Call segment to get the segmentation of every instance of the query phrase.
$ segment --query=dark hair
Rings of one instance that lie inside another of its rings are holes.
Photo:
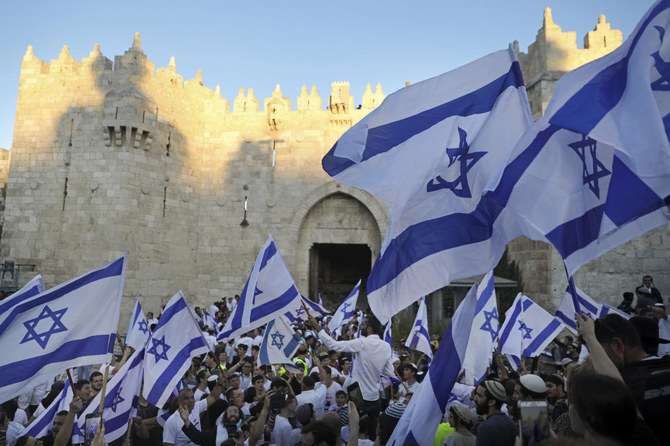
[[[609,344],[613,338],[619,338],[628,349],[642,349],[641,341],[639,333],[635,328],[632,323],[617,314],[608,314],[603,317],[595,320],[595,334],[597,339],[600,344]]]
[[[383,446],[387,443],[397,424],[400,419],[387,415],[384,411],[379,418],[379,436],[380,442]]]
[[[63,410],[59,411],[56,415],[57,416],[65,416],[69,413],[68,412],[67,410]]]
[[[233,395],[239,388],[237,387],[232,387],[227,390],[225,394],[226,398],[230,403],[231,399],[232,401]]]
[[[380,322],[377,318],[377,317],[371,314],[365,318],[365,319],[367,326],[372,328],[373,333],[381,336],[383,332],[383,328]]]
[[[495,406],[499,411],[502,407],[502,406],[505,402],[506,401],[501,401],[495,398],[493,395],[482,382],[482,383],[478,385],[484,388],[486,399],[493,402],[494,400]],[[524,388],[521,384],[520,386],[522,390],[522,392]]]
[[[8,420],[11,421],[13,420],[17,409],[18,409],[18,405],[16,401],[12,399],[8,400],[1,404],[2,410],[5,414]]]
[[[90,381],[82,379],[83,380],[78,380],[75,384],[75,389],[79,391],[80,390],[87,384],[90,384]]]
[[[627,301],[632,301],[634,298],[634,294],[631,292],[624,292],[623,295],[623,299]]]
[[[244,392],[244,401],[247,403],[251,403],[253,402],[257,392],[256,393],[256,388],[252,386],[249,386]]]
[[[203,371],[198,372],[196,375],[196,380],[199,384],[199,381],[203,379],[207,379],[207,372],[203,370]]]
[[[615,439],[627,444],[632,442],[633,434],[631,427],[635,425],[637,414],[635,399],[632,393],[624,383],[611,377],[592,373],[582,373],[570,378],[568,399],[587,428],[600,435]]]
[[[247,345],[243,343],[239,343],[237,347],[238,349],[241,348],[246,351],[248,350],[248,345]]]
[[[101,372],[97,371],[93,372],[92,372],[89,377],[89,380],[92,381],[95,377],[100,376],[102,377],[104,375]]]
[[[16,439],[15,446],[24,446],[26,445],[28,440],[31,437],[28,435],[24,435]]]
[[[346,392],[343,390],[339,390],[336,392],[336,396],[345,395],[343,396],[348,396],[347,392]]]
[[[286,389],[288,388],[288,384],[281,378],[277,377],[272,379],[271,384],[271,388],[275,389]]]
[[[313,389],[315,384],[315,380],[310,376],[305,376],[302,381],[302,383],[306,389]]]
[[[308,424],[302,428],[301,432],[304,434],[311,432],[314,439],[314,444],[319,444],[323,442],[329,446],[335,446],[338,437],[338,433],[333,430],[329,425],[322,421],[315,421]]]
[[[257,381],[261,380],[265,380],[265,379],[264,375],[260,374],[257,374],[252,377],[252,382],[254,385]]]

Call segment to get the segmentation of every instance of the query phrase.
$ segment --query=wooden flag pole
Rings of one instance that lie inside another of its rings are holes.
[[[102,414],[104,406],[104,400],[106,392],[107,381],[109,369],[109,365],[105,367],[102,390],[100,392],[101,397],[100,398],[99,413]]]
[[[74,396],[76,391],[75,389],[74,382],[71,374],[70,369],[66,369],[66,371],[70,384],[70,385]]]

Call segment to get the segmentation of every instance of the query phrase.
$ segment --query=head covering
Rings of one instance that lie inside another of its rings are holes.
[[[506,392],[504,386],[499,381],[495,380],[486,380],[483,384],[488,391],[497,401],[504,402],[507,398]]]
[[[295,414],[296,419],[300,422],[301,425],[306,425],[310,420],[312,416],[313,412],[313,408],[311,403],[306,403],[301,405],[296,409]]]
[[[540,376],[532,374],[528,374],[520,377],[520,382],[521,386],[533,393],[540,394],[546,393],[546,387],[545,382]]]
[[[466,424],[472,424],[472,414],[470,410],[469,406],[461,403],[456,403],[451,406],[450,410],[453,410],[456,416],[462,420]]]
[[[399,419],[405,411],[406,405],[402,403],[394,403],[396,404],[389,405],[385,412],[388,416]]]
[[[561,386],[565,387],[565,384],[563,378],[559,375],[555,374],[551,374],[553,375],[550,375],[545,378],[545,382],[550,382],[557,386],[561,385]]]
[[[670,343],[670,341],[659,337],[659,328],[657,320],[639,316],[635,316],[628,320],[634,325],[634,326],[643,341],[647,340],[649,341],[661,343]]]

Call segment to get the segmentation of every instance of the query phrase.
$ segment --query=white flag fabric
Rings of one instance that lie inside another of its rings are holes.
[[[300,338],[294,331],[289,324],[288,320],[283,316],[279,316],[268,324],[264,332],[263,339],[261,343],[258,358],[258,366],[266,364],[281,364],[291,366],[295,365],[291,359],[297,350],[301,342]]]
[[[143,369],[145,350],[143,346],[132,355],[107,383],[102,416],[105,427],[105,440],[108,444],[127,433],[130,418],[136,415],[143,374]],[[76,421],[80,435],[73,436],[72,444],[83,443],[86,428],[85,419],[87,414],[99,412],[101,393],[98,393],[79,416]]]
[[[285,313],[284,315],[288,318],[289,322],[294,323],[300,321],[305,321],[309,318],[306,310],[305,312],[305,306],[310,314],[315,317],[322,317],[330,313],[329,311],[325,309],[322,305],[311,300],[301,295],[300,297],[302,302],[298,307],[291,311]]]
[[[40,438],[48,434],[52,429],[53,421],[58,412],[65,410],[69,410],[69,405],[74,396],[69,379],[67,379],[61,392],[44,411],[39,414],[33,421],[20,432],[17,438],[26,435],[36,438]]]
[[[38,274],[20,289],[0,302],[0,314],[4,312],[6,309],[10,308],[18,302],[29,298],[45,291],[42,275]]]
[[[158,407],[162,407],[170,397],[172,391],[191,364],[191,358],[208,352],[209,348],[195,319],[190,308],[181,291],[178,291],[167,303],[156,327],[147,345],[144,368],[144,383],[143,394],[150,403]]]
[[[632,315],[624,312],[608,304],[601,302],[601,310],[599,314],[600,319],[601,318],[610,313],[617,314],[622,317],[628,320],[632,317]]]
[[[421,297],[419,304],[419,307],[416,314],[414,323],[410,332],[406,339],[405,347],[406,346],[411,349],[419,351],[427,355],[432,361],[433,355],[430,342],[430,337],[428,327],[427,307],[426,306],[425,297]]]
[[[465,384],[470,385],[478,385],[485,377],[487,369],[491,363],[492,353],[497,346],[499,327],[499,318],[494,283],[493,271],[491,269],[477,286],[477,306],[468,344],[468,348],[463,365],[465,372]]]
[[[409,443],[424,445],[431,445],[438,427],[446,408],[452,389],[461,370],[467,349],[470,330],[472,326],[477,303],[476,288],[473,286],[463,301],[458,307],[443,336],[428,373],[415,392],[387,443],[390,446],[398,446]]]
[[[150,336],[150,329],[138,298],[136,298],[136,303],[129,324],[126,337],[125,344],[136,350],[142,349],[145,345]]]
[[[336,311],[328,323],[328,328],[331,333],[339,332],[345,324],[352,320],[356,312],[357,301],[360,289],[361,281],[359,280],[355,286]]]
[[[670,86],[666,60],[670,60],[670,40],[667,32],[670,21],[670,3],[663,1],[655,4],[643,18],[627,41],[613,52],[565,75],[559,80],[546,113],[518,142],[503,173],[496,191],[486,195],[517,216],[518,224],[527,237],[552,243],[564,260],[569,278],[583,265],[625,242],[667,222],[670,217],[670,145],[668,141],[670,130],[670,102],[667,97]]]
[[[404,88],[388,96],[381,105],[346,132],[323,159],[323,169],[337,181],[364,189],[377,195],[384,201],[390,215],[390,223],[378,257],[368,278],[367,291],[370,307],[383,325],[393,315],[415,301],[417,296],[425,295],[458,279],[484,273],[496,265],[509,239],[502,239],[492,226],[502,209],[482,198],[483,191],[494,186],[513,146],[532,121],[518,61],[512,48],[494,53],[447,73]]]
[[[564,324],[526,296],[519,293],[512,305],[505,314],[505,321],[500,331],[500,352],[508,356],[512,364],[517,368],[520,364],[521,357],[537,357],[555,337],[565,328]]]
[[[270,235],[255,261],[252,271],[242,292],[238,303],[222,330],[217,337],[217,341],[226,341],[239,336],[263,325],[278,316],[295,309],[300,305],[300,294],[288,269],[271,235]]]
[[[19,395],[33,382],[53,377],[64,369],[84,365],[108,362],[111,358],[117,329],[125,274],[126,255],[105,266],[27,299],[17,300],[0,314],[0,375],[0,400],[5,401]]]

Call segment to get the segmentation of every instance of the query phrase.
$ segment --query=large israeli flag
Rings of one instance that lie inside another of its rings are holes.
[[[496,265],[508,240],[499,237],[492,225],[501,210],[481,198],[485,188],[494,186],[513,146],[532,121],[518,62],[512,48],[492,54],[445,74],[404,88],[388,96],[381,105],[346,132],[323,159],[323,168],[337,181],[368,190],[383,199],[389,213],[390,223],[378,257],[368,278],[367,291],[370,306],[383,325],[393,315],[415,301],[418,296],[425,295],[457,279],[484,273]]]
[[[505,321],[500,331],[500,352],[508,356],[515,368],[520,365],[521,357],[533,357],[538,356],[555,337],[565,328],[564,324],[526,296],[519,293],[512,305],[505,314]]]
[[[405,346],[411,349],[419,351],[427,355],[432,360],[433,356],[430,341],[428,326],[427,305],[426,307],[425,297],[422,297],[419,303],[419,307],[416,314],[414,323],[411,330],[406,339]]]
[[[191,358],[208,352],[209,348],[195,319],[190,308],[180,290],[167,303],[159,320],[159,322],[147,344],[144,368],[144,383],[143,394],[150,403],[161,408],[171,396],[172,391],[191,364]]]
[[[492,352],[496,349],[499,329],[499,320],[494,283],[493,271],[491,269],[477,286],[477,306],[468,344],[468,348],[463,365],[465,373],[465,383],[469,385],[475,385],[482,381],[491,362]]]
[[[44,292],[45,289],[42,276],[38,274],[20,289],[11,295],[4,299],[2,301],[0,305],[0,313],[3,313],[6,309],[10,308],[18,302]]]
[[[301,321],[306,321],[308,318],[308,313],[315,317],[322,317],[330,313],[329,311],[325,309],[322,305],[307,298],[301,295],[300,298],[302,303],[298,307],[291,311],[285,313],[284,315],[288,318],[289,322],[294,323]],[[306,306],[307,312],[305,309]]]
[[[335,312],[328,324],[328,328],[331,333],[339,332],[345,324],[352,320],[356,312],[357,301],[360,289],[361,282],[360,279]]]
[[[276,245],[271,234],[258,255],[248,280],[242,292],[238,303],[223,329],[217,337],[218,341],[225,341],[234,338],[263,325],[278,316],[296,309],[300,305],[300,294]]]
[[[292,357],[298,349],[301,343],[300,337],[295,333],[284,316],[279,316],[272,321],[266,327],[260,347],[258,358],[258,366],[266,364],[281,364],[290,366],[294,366]]]
[[[17,438],[26,435],[36,438],[40,438],[48,434],[52,429],[53,421],[58,412],[65,410],[69,410],[69,405],[74,397],[72,389],[72,385],[68,379],[67,379],[61,392],[44,411],[43,411],[27,426],[20,432]]]
[[[145,350],[143,346],[132,355],[107,383],[102,415],[105,427],[105,440],[108,444],[126,434],[129,424],[129,420],[136,415],[143,375],[143,369]],[[87,414],[99,412],[101,393],[98,393],[76,420],[78,430],[81,435],[73,436],[72,444],[83,443],[83,434],[86,429],[85,420]]]
[[[129,324],[125,341],[125,344],[136,350],[139,350],[144,347],[151,334],[149,327],[138,298],[136,298],[136,303]]]
[[[53,377],[64,369],[84,365],[108,362],[111,358],[117,329],[125,274],[126,255],[109,264],[27,299],[16,300],[0,314],[0,400],[5,401],[23,392],[32,382]]]
[[[463,301],[457,309],[443,336],[430,368],[426,376],[415,392],[386,445],[397,446],[409,443],[424,445],[432,444],[435,434],[443,415],[454,384],[461,370],[468,345],[469,333],[473,323],[477,302],[476,287],[473,286]]]
[[[569,278],[583,265],[615,247],[668,221],[670,197],[670,62],[670,39],[666,39],[670,17],[670,1],[659,1],[651,8],[625,43],[613,52],[565,75],[559,81],[545,115],[520,140],[514,150],[496,191],[488,195],[517,216],[526,236],[552,243],[564,259]]]

